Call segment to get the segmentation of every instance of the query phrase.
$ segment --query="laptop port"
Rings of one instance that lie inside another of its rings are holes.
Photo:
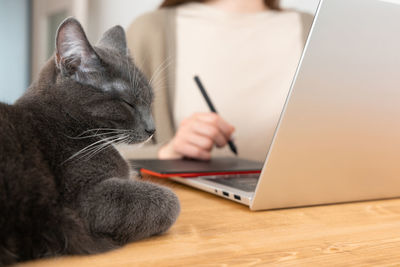
[[[224,191],[222,192],[224,196],[229,197],[229,193]]]
[[[234,195],[234,198],[235,200],[239,200],[240,202],[241,198],[239,195]]]

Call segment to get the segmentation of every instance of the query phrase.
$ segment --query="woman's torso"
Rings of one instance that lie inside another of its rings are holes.
[[[173,121],[176,127],[185,118],[196,112],[208,112],[209,108],[200,93],[193,80],[193,75],[199,75],[204,84],[220,115],[235,127],[234,139],[241,157],[263,161],[270,144],[304,45],[303,30],[300,14],[292,11],[267,11],[254,14],[230,14],[202,4],[192,3],[178,7],[176,11],[176,61],[173,115]],[[232,152],[227,148],[213,150],[213,156],[231,156]]]

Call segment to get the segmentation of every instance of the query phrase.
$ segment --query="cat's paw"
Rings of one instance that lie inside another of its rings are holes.
[[[154,214],[149,215],[154,218],[154,223],[159,226],[159,231],[154,234],[159,234],[164,232],[168,230],[175,222],[180,212],[180,203],[178,198],[172,190],[169,188],[151,184],[159,188],[153,190],[150,196],[153,204],[156,208],[148,210]]]
[[[180,212],[180,205],[177,196],[168,188],[147,182],[128,180],[116,178],[111,178],[100,183],[93,188],[83,196],[81,204],[82,214],[88,221],[91,231],[97,235],[102,236],[109,237],[119,244],[123,244],[148,237],[154,235],[160,234],[168,230],[176,220]]]

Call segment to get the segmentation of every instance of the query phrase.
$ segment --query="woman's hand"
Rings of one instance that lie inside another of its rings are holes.
[[[196,113],[182,121],[173,139],[159,150],[158,155],[159,159],[168,159],[188,157],[198,159],[207,160],[211,158],[211,151],[214,146],[221,147],[225,146],[230,139],[232,134],[234,131],[234,127],[221,118],[218,114],[209,112],[211,113]]]

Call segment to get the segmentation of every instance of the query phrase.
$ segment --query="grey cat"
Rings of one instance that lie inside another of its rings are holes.
[[[140,143],[150,138],[155,131],[151,113],[152,93],[149,83],[129,58],[124,30],[118,25],[107,31],[96,46],[90,45],[81,26],[77,20],[70,18],[62,23],[57,31],[55,56],[47,62],[38,79],[14,105],[0,104],[0,266],[30,259],[66,254],[83,254],[103,252],[136,240],[163,233],[174,223],[180,211],[179,201],[171,190],[154,184],[129,179],[130,170],[127,163],[112,145],[116,143]]]

